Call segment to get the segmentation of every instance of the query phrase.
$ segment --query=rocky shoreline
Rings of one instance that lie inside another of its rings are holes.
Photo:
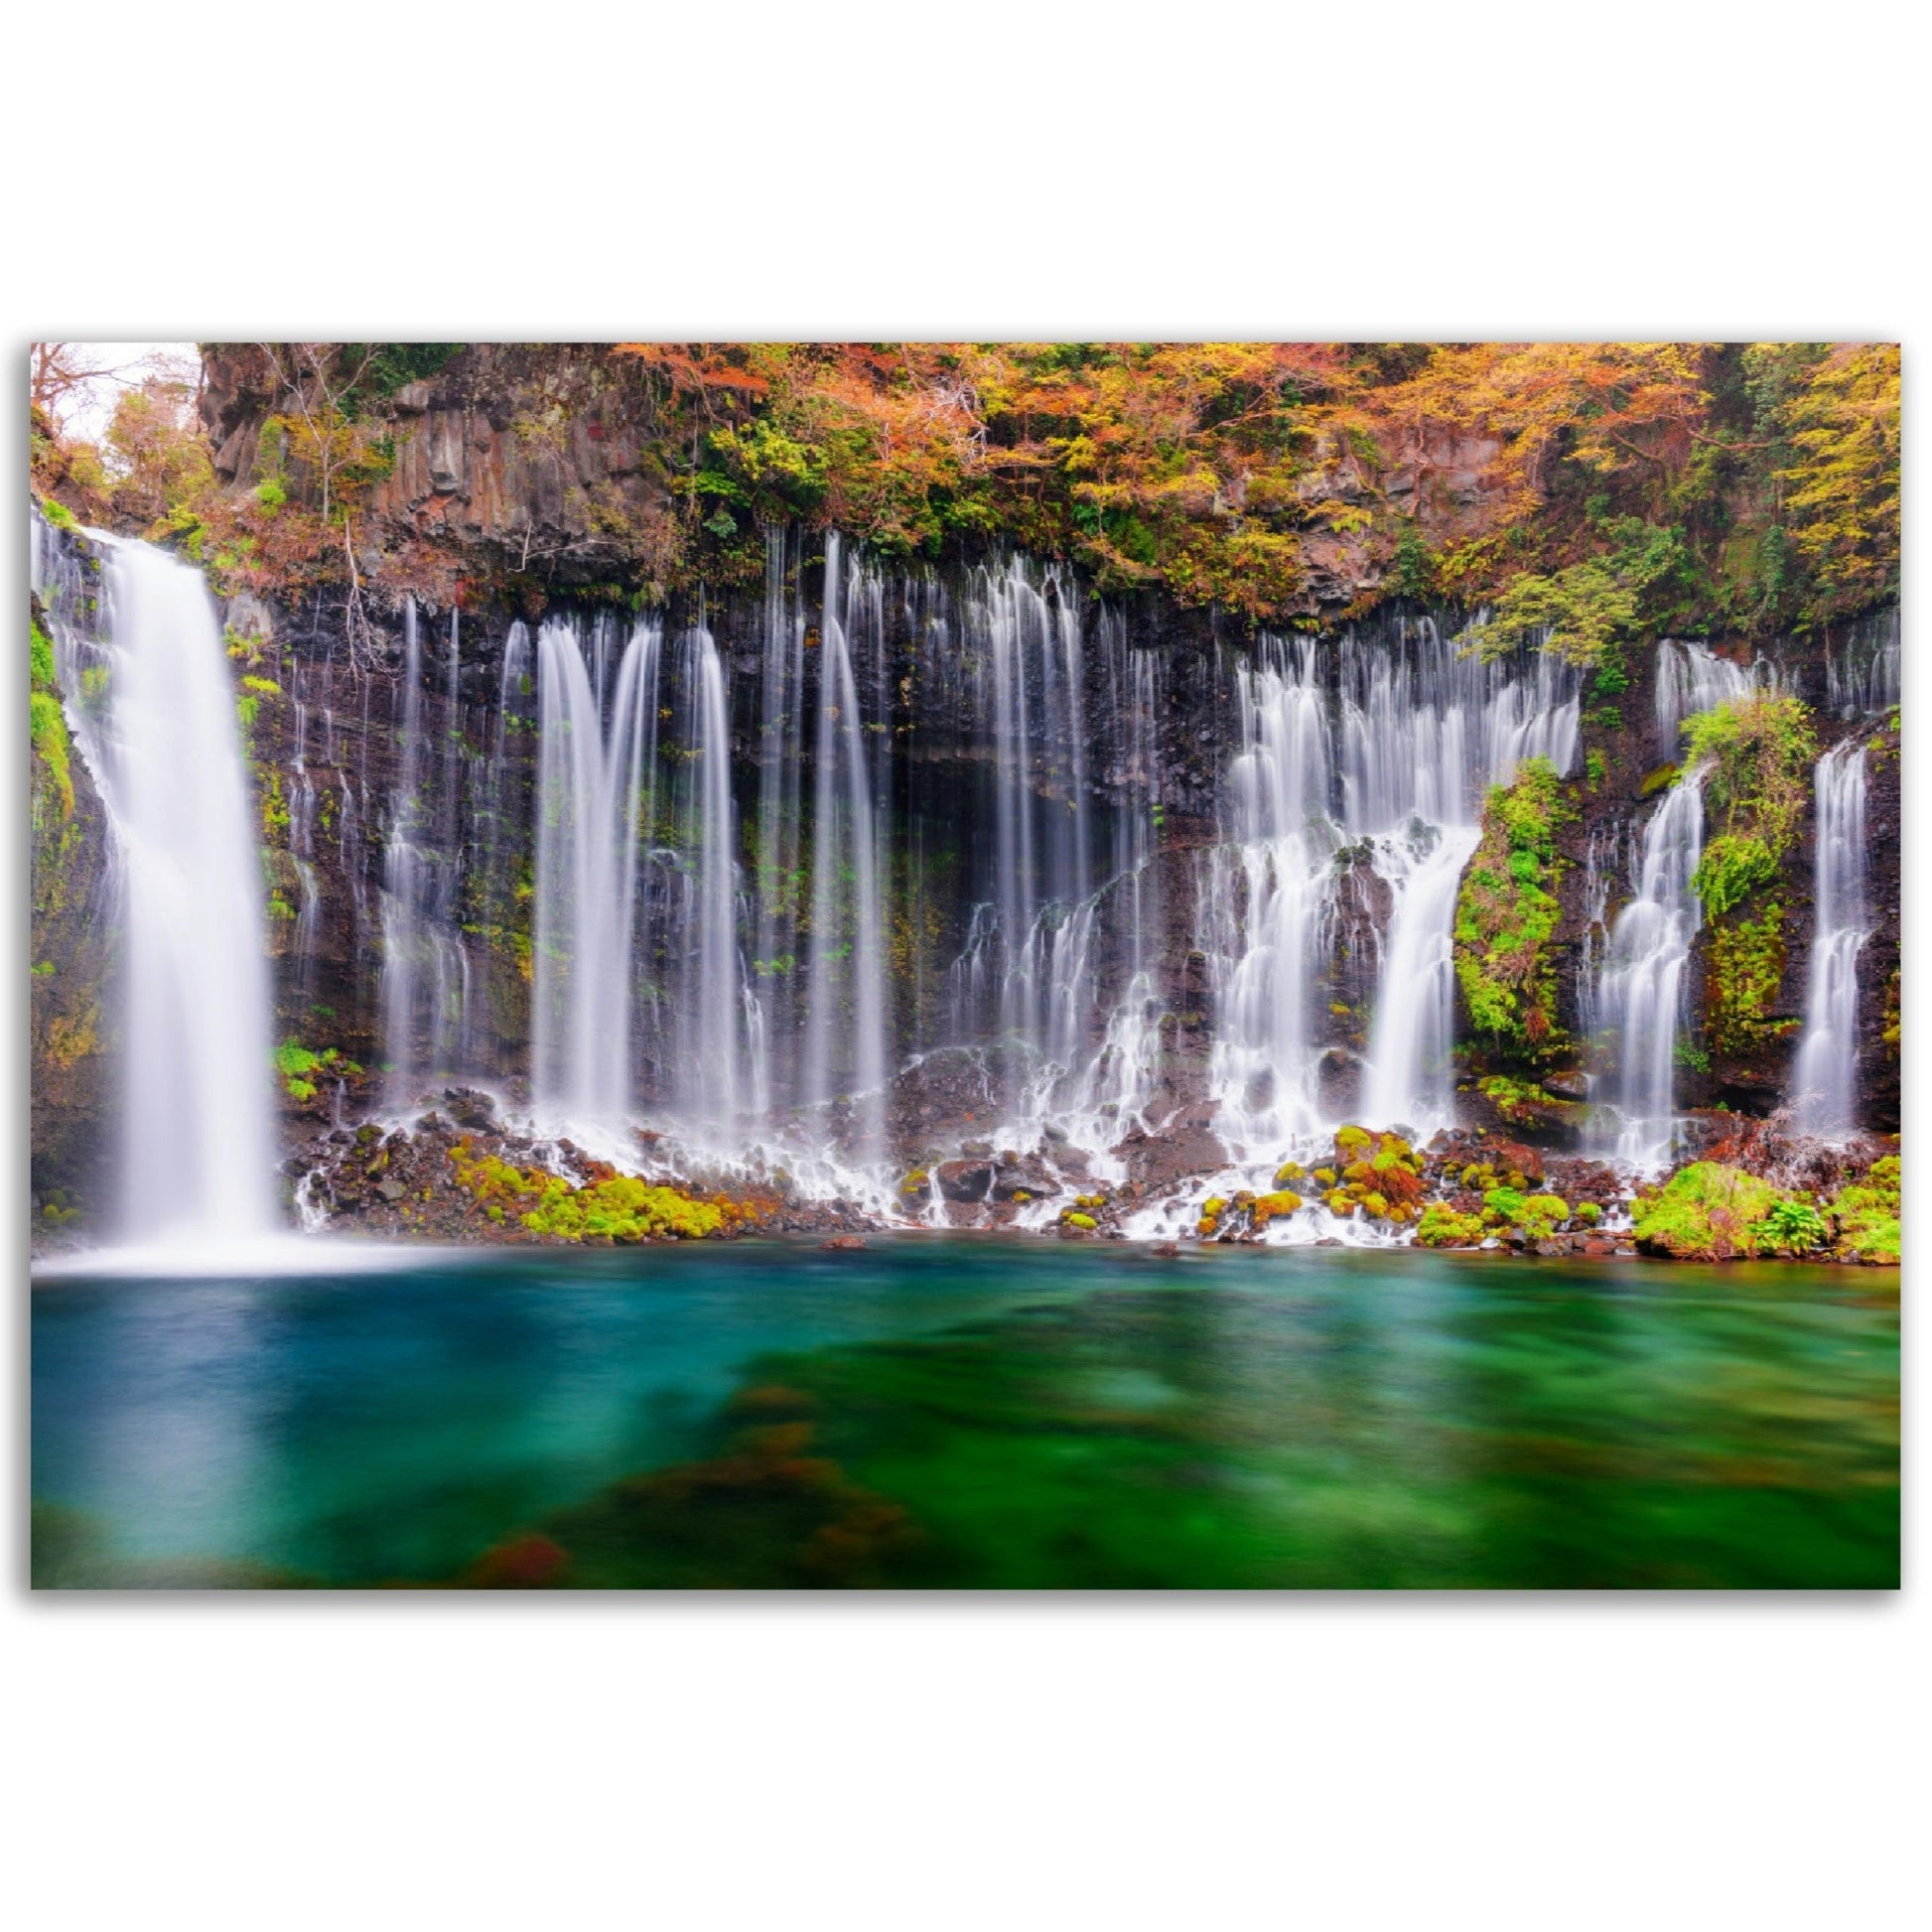
[[[406,1122],[329,1126],[299,1142],[282,1166],[291,1220],[308,1232],[443,1244],[612,1246],[674,1240],[820,1235],[844,1247],[882,1231],[1024,1233],[1064,1240],[1147,1241],[1176,1253],[1182,1245],[1411,1246],[1542,1259],[1607,1260],[1645,1254],[1693,1262],[1750,1258],[1894,1266],[1899,1258],[1897,1138],[1866,1135],[1837,1146],[1783,1131],[1773,1122],[1709,1117],[1699,1122],[1700,1156],[1647,1182],[1593,1156],[1555,1152],[1480,1126],[1445,1130],[1418,1148],[1399,1135],[1343,1125],[1329,1142],[1280,1166],[1261,1187],[1232,1182],[1224,1163],[1119,1182],[1092,1178],[1081,1154],[1044,1136],[1027,1153],[975,1140],[902,1173],[889,1200],[813,1195],[779,1165],[750,1171],[705,1169],[647,1130],[637,1130],[635,1156],[621,1167],[566,1138],[541,1138],[505,1117],[490,1094],[456,1086]],[[83,1250],[97,1238],[96,1218],[66,1197],[34,1203],[34,1258]],[[1201,1152],[1184,1139],[1165,1147],[1168,1156]]]

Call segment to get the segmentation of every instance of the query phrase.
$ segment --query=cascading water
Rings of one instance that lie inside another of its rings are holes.
[[[1731,700],[1779,688],[1777,668],[1761,657],[1744,667],[1721,657],[1700,641],[1665,638],[1658,642],[1653,707],[1658,755],[1667,760],[1676,759],[1681,728],[1686,719]]]
[[[1333,951],[1338,855],[1361,851],[1389,896],[1359,1114],[1372,1124],[1427,1135],[1453,1117],[1453,920],[1459,877],[1479,837],[1479,806],[1486,784],[1508,781],[1524,758],[1545,757],[1564,773],[1576,759],[1580,674],[1545,654],[1520,667],[1465,655],[1427,619],[1399,634],[1394,649],[1350,633],[1342,642],[1329,696],[1316,646],[1265,638],[1235,676],[1243,745],[1227,775],[1229,841],[1208,858],[1202,892],[1202,932],[1217,999],[1211,1081],[1222,1135],[1244,1160],[1274,1159],[1324,1124],[1311,1031],[1315,983]]]
[[[104,551],[109,588],[109,634],[94,667],[105,671],[105,710],[71,714],[75,736],[107,809],[122,877],[125,910],[123,1228],[131,1238],[219,1247],[265,1235],[276,1226],[271,1090],[271,1001],[264,938],[264,893],[253,813],[237,729],[236,700],[217,616],[199,572],[144,544],[88,533]]]
[[[805,1097],[818,1104],[849,1095],[855,1108],[849,1150],[863,1160],[877,1159],[883,1150],[888,1022],[882,938],[883,880],[873,767],[841,591],[839,537],[827,536],[820,650],[812,874],[810,999],[806,1052]],[[870,603],[863,583],[854,581],[853,601]]]
[[[1227,774],[1231,839],[1209,853],[1203,897],[1204,949],[1210,961],[1217,1021],[1209,1072],[1210,1087],[1219,1098],[1221,1134],[1237,1154],[1264,1158],[1316,1128],[1318,1115],[1309,1010],[1317,963],[1328,951],[1327,917],[1332,905],[1331,862],[1341,839],[1328,813],[1329,740],[1312,644],[1262,639],[1255,662],[1236,671],[1242,749]]]
[[[419,618],[413,598],[404,607],[404,653],[394,726],[398,759],[383,865],[381,907],[382,967],[378,998],[391,1104],[401,1108],[413,1100],[424,1076],[463,1071],[472,1041],[472,972],[458,909],[465,868],[459,804],[466,788],[459,742],[457,614],[453,612],[439,710],[443,735],[440,758],[428,759]]]
[[[1901,660],[1900,611],[1894,608],[1857,620],[1839,639],[1826,638],[1827,706],[1831,714],[1846,721],[1887,709],[1899,703]]]
[[[1815,770],[1815,915],[1805,1024],[1791,1078],[1796,1120],[1802,1130],[1828,1138],[1842,1138],[1855,1130],[1858,1059],[1858,963],[1869,930],[1865,887],[1865,746],[1853,738],[1823,755]]]
[[[1381,870],[1394,890],[1394,904],[1384,955],[1361,1111],[1366,1120],[1426,1138],[1453,1118],[1453,925],[1461,875],[1479,840],[1479,827],[1469,824],[1432,825],[1418,818],[1408,833],[1385,838],[1377,847]]]
[[[495,650],[470,620],[403,617],[401,679],[368,678],[325,659],[275,666],[285,683],[287,849],[276,877],[295,916],[275,931],[290,1001],[329,1024],[347,974],[380,957],[379,1004],[334,1035],[345,1047],[375,1025],[398,1107],[428,1078],[531,1074],[534,1121],[632,1165],[661,1131],[668,1172],[789,1173],[804,1192],[889,1203],[900,1173],[958,1145],[1020,1149],[1062,1180],[1169,1188],[1141,1134],[1218,1135],[1242,1186],[1346,1118],[1425,1137],[1453,1118],[1453,914],[1487,787],[1538,756],[1566,774],[1577,761],[1580,673],[1547,653],[1482,663],[1425,620],[1317,640],[1262,638],[1251,651],[1132,646],[1120,612],[1079,595],[1070,574],[1015,558],[952,578],[914,570],[895,578],[838,540],[769,533],[763,621],[752,637],[611,617],[510,626]],[[1695,775],[1630,835],[1595,834],[1587,851],[1580,1018],[1603,1054],[1618,1153],[1647,1165],[1669,1152],[1703,818]],[[1817,1132],[1850,1126],[1850,1038],[1864,911],[1852,814],[1853,747],[1819,766],[1819,933],[1796,1079]],[[1692,644],[1661,652],[1655,714],[1674,741],[1684,712],[1770,681]],[[1887,689],[1883,634],[1844,646],[1848,703]],[[1195,707],[1229,703],[1240,742],[1221,770]],[[1162,908],[1192,875],[1197,956]],[[1635,897],[1610,921],[1610,878],[1628,864]],[[1311,1238],[1318,1207],[1270,1238]],[[1025,1207],[1050,1219],[1068,1186]]]
[[[607,635],[599,631],[590,664],[573,625],[555,620],[542,624],[537,640],[539,741],[534,941],[533,1085],[538,1118],[553,1126],[620,1135],[632,1099],[633,923],[637,897],[639,813],[647,827],[654,816],[656,692],[662,628],[653,621],[636,625],[623,649],[606,705]]]
[[[737,936],[737,880],[731,783],[731,738],[723,669],[712,631],[701,625],[686,639],[684,681],[691,718],[689,797],[683,843],[695,866],[694,913],[683,946],[683,1013],[696,1017],[695,1054],[686,1052],[680,1071],[684,1117],[717,1132],[730,1130],[741,1107],[741,1029],[755,1039],[761,1030],[757,1000],[744,985]]]
[[[1676,1140],[1674,1109],[1676,1056],[1684,1022],[1686,969],[1702,911],[1692,881],[1703,852],[1703,769],[1689,771],[1668,791],[1643,830],[1632,898],[1615,917],[1589,1004],[1596,1024],[1595,1045],[1613,1064],[1607,1091],[1616,1127],[1604,1150],[1640,1169],[1655,1169],[1669,1160]]]

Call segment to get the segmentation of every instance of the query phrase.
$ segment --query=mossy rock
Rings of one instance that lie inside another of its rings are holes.
[[[1898,1157],[1889,1155],[1876,1162],[1861,1179],[1842,1188],[1832,1205],[1832,1219],[1837,1231],[1833,1252],[1845,1260],[1897,1266],[1901,1258],[1901,1172]]]
[[[1431,1202],[1424,1208],[1417,1224],[1416,1241],[1420,1246],[1448,1248],[1472,1248],[1479,1245],[1488,1230],[1481,1216],[1461,1214],[1442,1202]]]
[[[1759,1249],[1760,1234],[1774,1205],[1784,1198],[1770,1183],[1737,1168],[1714,1162],[1697,1162],[1677,1172],[1661,1189],[1638,1196],[1633,1237],[1639,1246],[1650,1252],[1685,1260],[1721,1260],[1754,1255]]]

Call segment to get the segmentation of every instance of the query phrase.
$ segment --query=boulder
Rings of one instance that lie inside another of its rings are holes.
[[[941,1193],[947,1200],[959,1202],[981,1202],[987,1198],[994,1182],[995,1169],[990,1159],[981,1157],[960,1159],[940,1164],[933,1173]]]

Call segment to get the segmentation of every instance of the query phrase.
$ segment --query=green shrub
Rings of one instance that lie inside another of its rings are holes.
[[[1810,1253],[1824,1246],[1830,1236],[1824,1219],[1809,1201],[1787,1198],[1775,1202],[1765,1219],[1759,1240],[1797,1254]]]
[[[1609,566],[1593,560],[1567,567],[1551,576],[1523,573],[1512,579],[1498,598],[1488,621],[1470,628],[1468,641],[1480,656],[1491,657],[1540,631],[1547,633],[1547,647],[1579,665],[1591,665],[1612,654],[1617,643],[1630,634],[1638,621],[1638,597]]]

